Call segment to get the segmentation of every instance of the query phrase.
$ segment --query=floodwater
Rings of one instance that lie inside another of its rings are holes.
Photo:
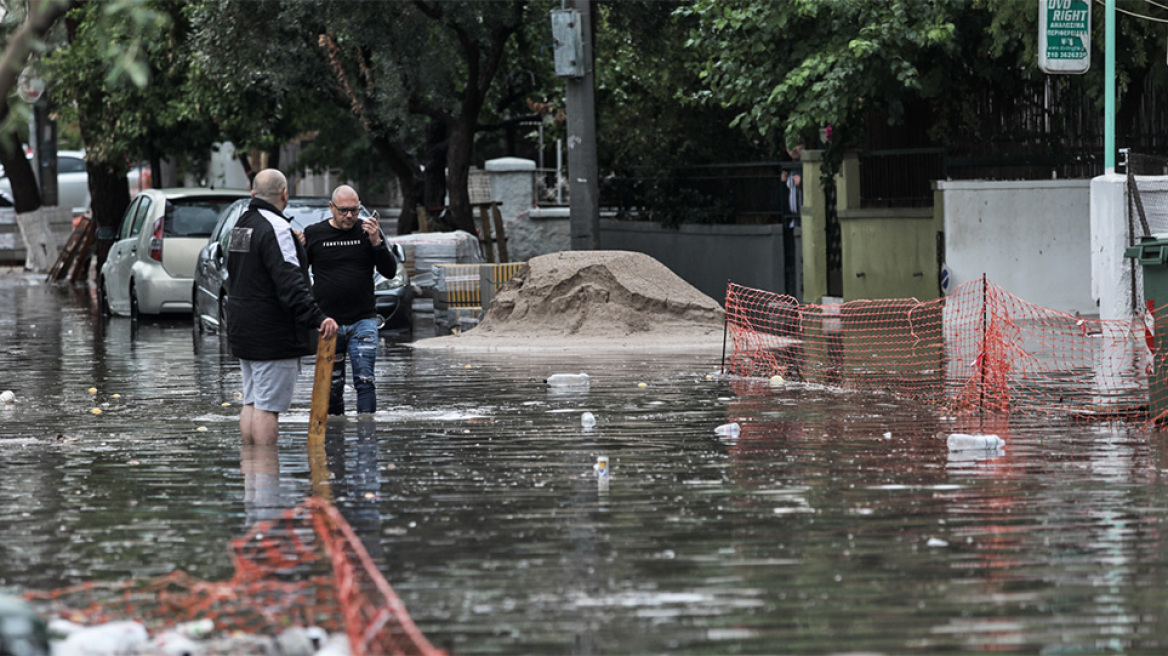
[[[0,278],[0,388],[14,390],[18,403],[0,409],[0,592],[14,594],[88,581],[121,581],[183,570],[212,581],[232,576],[227,543],[250,524],[326,488],[431,642],[456,654],[708,654],[1167,653],[1168,649],[1168,460],[1163,436],[1138,425],[1021,417],[959,421],[888,397],[803,387],[770,388],[764,381],[707,380],[719,366],[720,354],[477,355],[434,353],[383,342],[377,370],[380,409],[371,430],[353,418],[330,429],[327,482],[313,475],[305,448],[312,368],[307,367],[292,412],[284,417],[278,453],[241,450],[237,427],[238,370],[217,336],[196,334],[188,319],[140,322],[97,317],[91,289],[41,285],[38,277],[11,275]],[[944,434],[996,432],[1007,444],[996,453],[948,452]],[[550,393],[542,381],[551,373],[579,371],[593,376],[587,393]],[[714,427],[734,420],[742,426],[737,439],[716,435]],[[592,467],[600,455],[609,457],[611,476],[599,479]],[[591,431],[580,425],[584,410],[598,419]]]

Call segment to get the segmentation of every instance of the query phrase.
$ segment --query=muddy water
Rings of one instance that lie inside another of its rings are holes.
[[[226,543],[254,521],[295,504],[314,491],[335,499],[423,631],[438,645],[463,654],[692,654],[1164,653],[1168,650],[1168,493],[1164,437],[1135,426],[1018,417],[979,424],[880,396],[705,378],[718,367],[718,355],[536,356],[435,354],[383,343],[378,366],[379,411],[372,426],[351,420],[330,426],[325,479],[314,473],[305,449],[309,369],[275,451],[241,450],[236,429],[238,370],[216,336],[199,336],[185,320],[131,322],[97,318],[89,291],[48,288],[25,276],[0,279],[0,387],[15,391],[18,403],[0,410],[0,592],[17,593],[91,580],[115,581],[183,569],[212,580],[231,576]],[[994,431],[1007,441],[1001,453],[951,454],[938,433]],[[588,393],[550,393],[541,382],[549,373],[582,371],[593,375]],[[733,420],[743,427],[737,439],[716,436],[713,428]],[[599,479],[592,469],[598,455],[608,455],[612,475]],[[598,418],[591,431],[580,425],[584,410]]]

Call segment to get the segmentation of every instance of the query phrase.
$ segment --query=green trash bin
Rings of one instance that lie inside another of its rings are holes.
[[[1142,239],[1140,243],[1125,249],[1125,257],[1137,259],[1143,271],[1143,289],[1146,309],[1153,314],[1155,341],[1150,346],[1153,352],[1153,370],[1149,380],[1149,417],[1159,423],[1168,421],[1168,348],[1162,348],[1168,341],[1168,235],[1162,234]]]

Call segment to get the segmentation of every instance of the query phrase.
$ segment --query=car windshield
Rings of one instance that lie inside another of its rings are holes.
[[[292,228],[301,231],[308,226],[331,218],[331,213],[326,200],[321,205],[295,205],[291,203],[284,209],[284,214],[290,218]],[[362,205],[359,211],[359,216],[362,220],[370,215],[369,211]]]
[[[168,200],[166,210],[167,219],[164,224],[164,236],[183,237],[210,237],[220,213],[236,199],[232,198],[211,198],[189,197]]]

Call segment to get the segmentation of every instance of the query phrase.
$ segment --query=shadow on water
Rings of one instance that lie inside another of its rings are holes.
[[[317,494],[337,504],[429,639],[458,653],[889,653],[1161,653],[1168,648],[1162,609],[1168,601],[1168,501],[1162,472],[1168,471],[1162,437],[1135,425],[1014,417],[986,420],[950,417],[891,397],[796,385],[773,390],[762,381],[712,379],[719,356],[689,354],[485,355],[435,353],[383,342],[377,368],[379,410],[369,423],[351,415],[330,422],[322,449],[306,447],[311,367],[306,367],[277,449],[242,449],[237,431],[239,371],[218,336],[197,334],[186,319],[133,322],[97,317],[89,290],[57,289],[20,276],[0,281],[0,372],[18,402],[0,409],[0,593],[148,577],[182,569],[211,580],[231,576],[227,545],[253,522]],[[948,452],[945,434],[981,431],[999,434],[1007,445],[996,452]],[[551,393],[542,381],[551,373],[578,371],[593,377],[587,392]],[[743,427],[736,437],[714,435],[714,426],[733,421]],[[601,479],[592,468],[599,455],[609,456],[611,475]],[[580,423],[585,410],[598,419],[591,429]]]

